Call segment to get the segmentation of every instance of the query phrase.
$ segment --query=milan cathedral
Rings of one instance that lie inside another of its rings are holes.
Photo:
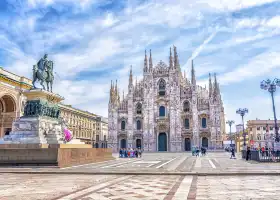
[[[128,89],[128,94],[121,99],[119,90],[117,84],[111,83],[109,104],[108,107],[108,148],[112,148],[115,153],[121,148],[141,148],[145,151],[168,151],[172,152],[185,151],[190,151],[192,146],[211,148],[222,148],[222,136],[225,132],[225,123],[223,103],[221,97],[220,88],[215,73],[213,82],[209,73],[209,83],[208,90],[204,87],[196,85],[195,69],[192,60],[191,69],[191,80],[187,79],[185,74],[182,74],[180,66],[176,47],[173,47],[173,54],[170,47],[169,63],[168,65],[161,61],[154,67],[151,50],[148,59],[145,51],[143,71],[143,79],[133,84],[133,77],[132,68],[130,69]]]

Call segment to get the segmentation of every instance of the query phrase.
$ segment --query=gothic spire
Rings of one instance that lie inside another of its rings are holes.
[[[196,80],[194,67],[193,60],[191,60],[192,69],[191,70],[191,79],[192,85],[194,85],[195,87],[196,83]]]
[[[112,102],[113,90],[113,84],[111,79],[110,93],[109,102],[111,103]]]
[[[186,77],[186,71],[184,69],[184,80]]]
[[[132,66],[131,64],[130,70],[129,81],[129,85],[133,85],[133,77],[132,70]]]
[[[124,102],[125,97],[124,96],[124,89],[123,91],[123,98],[122,98]]]
[[[144,64],[144,70],[143,68],[144,72],[146,72],[148,71],[148,61],[146,51],[145,49],[145,53]]]
[[[179,63],[177,51],[177,47],[175,46],[173,46],[174,50],[174,68],[175,68],[179,67]]]
[[[169,61],[169,65],[170,69],[173,69],[173,61],[172,50],[170,46],[170,52]]]
[[[211,96],[212,92],[212,86],[211,73],[209,73],[209,96]]]
[[[218,92],[219,88],[218,90],[218,85],[216,77],[216,73],[214,73],[214,89],[213,94],[214,98],[217,97],[218,93],[219,94]]]
[[[153,68],[152,55],[151,50],[150,48],[150,52],[149,63],[149,70],[151,73]]]
[[[115,89],[116,97],[118,94],[118,90],[117,83],[117,79],[116,82]]]

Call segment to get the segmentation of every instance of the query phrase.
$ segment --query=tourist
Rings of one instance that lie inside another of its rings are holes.
[[[134,149],[136,159],[137,157],[138,159],[138,150],[136,149]]]
[[[235,149],[233,148],[231,148],[231,155],[230,159],[233,159],[231,158],[235,159]]]
[[[124,157],[127,158],[128,156],[128,152],[126,147],[124,150]]]
[[[250,147],[247,147],[246,156],[246,161],[248,161],[250,156]]]
[[[119,151],[119,157],[122,158],[123,156],[123,151],[122,147]]]
[[[142,153],[141,148],[139,148],[138,151],[139,156],[141,159]]]
[[[196,157],[200,157],[199,156],[200,151],[198,147],[196,147]]]

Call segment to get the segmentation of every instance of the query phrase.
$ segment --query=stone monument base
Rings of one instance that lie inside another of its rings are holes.
[[[0,144],[0,166],[11,166],[15,165],[20,166],[22,165],[27,166],[44,166],[63,167],[67,167],[91,163],[106,161],[115,159],[112,155],[112,150],[104,148],[92,148],[91,145],[81,144]]]
[[[14,122],[13,123],[12,131],[10,135],[4,136],[4,138],[0,140],[0,145],[1,143],[10,144],[55,144],[64,143],[62,139],[61,138],[61,132],[62,128],[60,123],[59,123],[57,119],[50,118],[46,117],[42,116],[44,117],[22,117]]]

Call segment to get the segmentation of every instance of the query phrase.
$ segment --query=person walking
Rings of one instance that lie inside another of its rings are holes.
[[[233,147],[231,150],[231,155],[230,159],[233,159],[231,158],[235,159],[235,149]]]
[[[250,156],[250,147],[247,147],[246,157],[246,161],[248,161]]]

